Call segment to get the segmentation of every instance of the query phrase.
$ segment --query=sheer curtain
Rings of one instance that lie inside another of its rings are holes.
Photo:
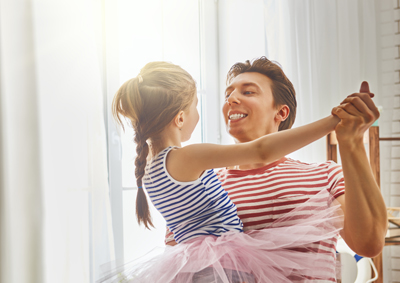
[[[156,247],[164,247],[165,221],[160,214],[150,202],[151,214],[155,227],[149,230],[142,225],[138,225],[135,214],[135,206],[137,193],[134,162],[136,156],[134,140],[134,130],[127,124],[124,131],[116,124],[110,112],[112,99],[117,89],[127,80],[137,75],[145,64],[152,61],[167,61],[179,65],[190,73],[197,82],[197,94],[199,99],[198,108],[200,119],[188,143],[201,142],[204,137],[207,122],[205,118],[213,119],[211,115],[204,115],[204,111],[209,109],[207,102],[213,101],[214,89],[209,89],[210,80],[205,80],[205,65],[213,66],[213,62],[209,62],[203,46],[207,42],[202,38],[203,26],[202,13],[205,9],[203,1],[197,1],[175,0],[171,1],[155,0],[148,1],[132,0],[105,1],[111,5],[106,8],[107,87],[109,130],[108,134],[110,138],[109,148],[110,158],[110,187],[116,260],[117,264],[142,256]],[[207,138],[214,138],[217,134],[212,132]],[[213,115],[219,117],[217,110]]]
[[[372,91],[378,92],[377,53],[375,5],[373,0],[362,1],[358,0],[313,1],[307,0],[220,0],[219,5],[219,45],[221,93],[224,91],[226,74],[232,64],[265,55],[270,59],[278,62],[294,85],[296,91],[298,104],[297,115],[294,127],[315,121],[330,114],[331,109],[338,104],[349,94],[358,91],[362,80],[368,80]],[[294,159],[310,162],[321,162],[325,160],[325,141],[322,139],[290,155]],[[228,134],[223,132],[223,143],[233,142]]]
[[[114,259],[113,240],[108,191],[106,140],[103,110],[103,86],[100,63],[101,51],[96,44],[101,41],[102,27],[100,20],[102,16],[102,2],[77,0],[69,1],[38,1],[34,0],[0,1],[1,98],[1,177],[1,270],[1,282],[92,282],[98,278],[99,265]]]
[[[43,205],[41,179],[38,111],[33,47],[32,12],[29,1],[0,1],[0,50],[1,98],[0,102],[1,110],[0,128],[1,148],[1,167],[0,226],[0,238],[1,242],[0,251],[1,264],[0,277],[1,282],[41,282],[43,277],[42,266]],[[9,27],[13,27],[12,31]]]
[[[364,1],[354,0],[345,1],[341,0],[332,1],[288,0],[278,1],[264,0],[264,12],[267,55],[270,59],[278,61],[295,87],[298,103],[297,117],[294,127],[312,122],[330,114],[331,109],[342,101],[346,96],[359,90],[361,82],[365,80],[369,82],[371,91],[377,93],[379,89],[378,80],[378,47],[376,30],[377,26],[376,20],[375,1],[371,0]],[[325,140],[322,139],[291,155],[292,158],[310,162],[321,162],[325,160]],[[375,97],[375,103],[379,106],[380,96]]]

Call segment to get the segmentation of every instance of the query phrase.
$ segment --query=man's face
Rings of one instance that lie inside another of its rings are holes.
[[[245,72],[235,77],[228,86],[225,93],[225,102],[222,109],[228,133],[238,142],[245,142],[254,140],[264,135],[278,131],[280,121],[277,121],[276,116],[278,110],[274,105],[273,97],[271,88],[272,82],[267,76],[256,72]]]

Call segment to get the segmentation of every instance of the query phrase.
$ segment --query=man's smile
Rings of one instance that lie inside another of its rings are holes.
[[[236,121],[244,118],[248,116],[248,114],[238,112],[234,111],[233,111],[228,114],[228,119],[231,121]]]

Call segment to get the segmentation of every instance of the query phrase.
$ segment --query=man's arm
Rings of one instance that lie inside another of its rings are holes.
[[[338,141],[345,183],[345,195],[338,197],[337,200],[341,203],[344,214],[344,228],[340,234],[352,250],[360,255],[368,257],[373,257],[379,254],[384,247],[386,230],[388,225],[386,207],[378,185],[374,179],[363,143],[363,136],[365,132],[379,116],[379,112],[372,100],[369,94],[369,88],[368,83],[363,82],[359,93],[353,94],[344,100],[340,106],[333,109],[332,114],[336,115],[342,120],[335,129]]]

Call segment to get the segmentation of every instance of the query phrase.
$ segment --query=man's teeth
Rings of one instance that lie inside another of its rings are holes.
[[[234,120],[248,116],[245,114],[233,114],[229,116],[229,118],[230,120]]]

